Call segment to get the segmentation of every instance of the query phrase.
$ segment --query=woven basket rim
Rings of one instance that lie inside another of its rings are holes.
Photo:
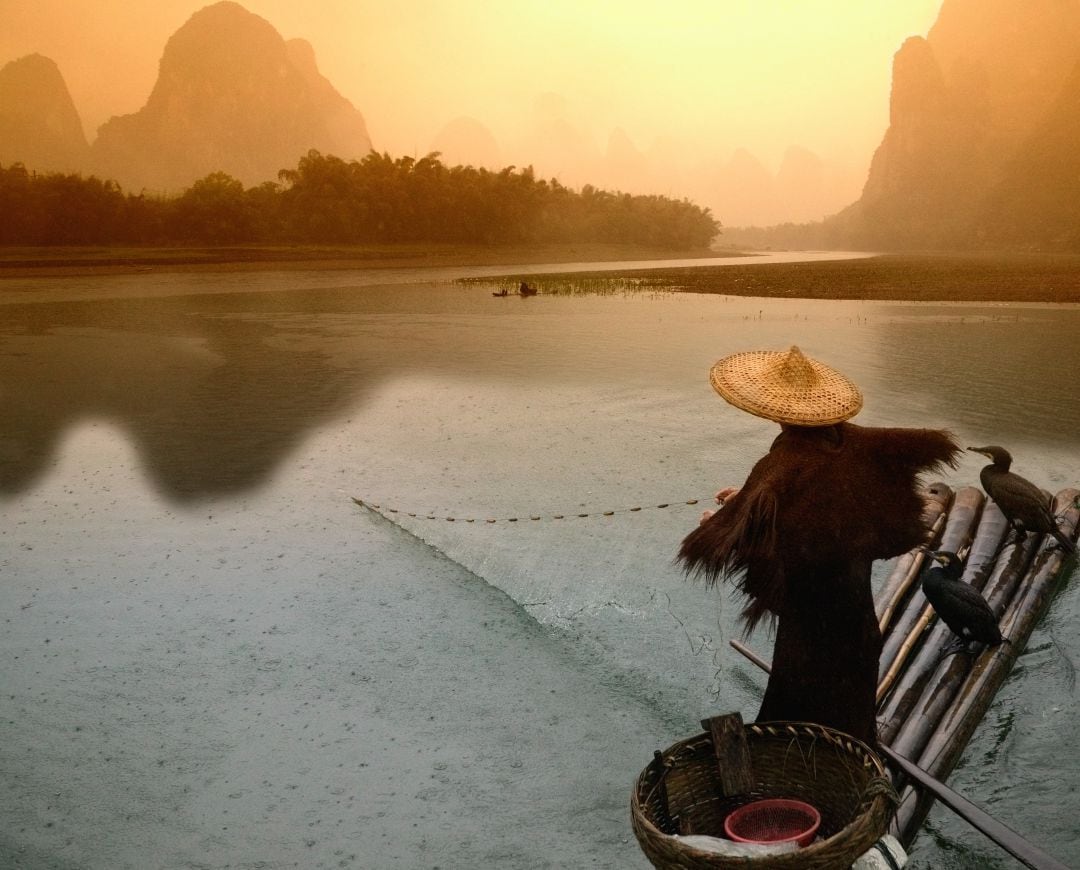
[[[871,778],[887,779],[888,773],[883,761],[868,745],[854,737],[817,723],[786,721],[747,723],[743,726],[749,737],[778,738],[789,737],[821,739],[855,758],[872,772]],[[888,798],[882,791],[865,801],[865,809],[840,830],[795,852],[768,856],[778,866],[791,867],[816,866],[814,859],[822,860],[826,854],[845,846],[846,839],[865,840],[865,848],[870,848],[880,835],[868,836],[866,829],[874,816],[886,817]],[[639,843],[646,852],[643,836],[666,839],[678,852],[704,866],[727,867],[733,859],[695,848],[683,842],[677,837],[659,830],[644,810],[643,782],[655,760],[642,770],[637,779],[631,800],[632,820]],[[673,743],[660,754],[664,757],[703,741],[711,741],[711,734],[703,732]]]
[[[717,393],[732,405],[757,416],[784,424],[807,426],[826,426],[841,422],[855,416],[863,406],[862,392],[850,379],[828,365],[804,355],[794,344],[788,351],[748,351],[732,354],[717,361],[710,370],[710,382]]]

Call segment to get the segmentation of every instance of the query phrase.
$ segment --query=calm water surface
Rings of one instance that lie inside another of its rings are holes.
[[[1055,306],[916,305],[768,300],[689,295],[492,298],[489,288],[454,284],[443,270],[423,273],[291,273],[153,276],[14,282],[6,289],[29,300],[0,305],[0,391],[5,420],[0,436],[0,505],[9,557],[22,528],[58,522],[60,493],[85,506],[78,547],[102,573],[114,570],[115,518],[103,504],[126,504],[124,537],[153,540],[163,515],[188,518],[241,508],[269,531],[305,509],[304,500],[341,507],[342,522],[321,545],[348,550],[340,529],[376,519],[356,514],[350,495],[399,509],[402,525],[515,600],[600,674],[615,675],[686,724],[669,742],[695,731],[699,717],[730,708],[752,715],[765,682],[726,645],[739,632],[736,601],[684,581],[671,558],[703,506],[684,504],[741,481],[774,436],[774,425],[735,411],[711,392],[706,376],[711,362],[732,351],[795,345],[852,376],[866,396],[862,425],[948,427],[963,444],[1003,443],[1013,452],[1015,468],[1051,491],[1080,484],[1080,410],[1075,363],[1080,346],[1080,308]],[[1065,861],[1080,863],[1077,721],[1080,595],[1073,575],[1002,689],[951,783]],[[1014,866],[961,823],[937,809],[915,851],[916,867]],[[16,562],[42,586],[65,581],[55,553],[21,551]],[[982,457],[971,454],[943,479],[955,485],[977,484]],[[239,544],[238,558],[263,561],[277,545],[271,536]],[[767,654],[770,641],[760,632],[751,644]],[[196,534],[185,546],[207,546]]]

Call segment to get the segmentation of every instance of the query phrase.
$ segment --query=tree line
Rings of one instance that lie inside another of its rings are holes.
[[[551,180],[537,179],[532,167],[491,170],[469,166],[446,166],[437,152],[418,159],[371,151],[364,159],[348,161],[313,150],[301,157],[295,169],[280,170],[278,180],[249,188],[223,171],[209,174],[175,197],[125,193],[116,182],[77,174],[35,173],[19,163],[0,168],[0,245],[285,244],[453,243],[476,244],[589,242],[639,245],[676,249],[703,248],[713,240],[720,227],[707,208],[669,197],[604,191],[587,184],[578,192]]]

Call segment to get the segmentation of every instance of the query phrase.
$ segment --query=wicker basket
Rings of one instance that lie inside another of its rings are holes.
[[[896,798],[882,762],[865,744],[843,733],[816,724],[787,722],[746,724],[745,729],[755,782],[751,792],[728,798],[719,797],[717,765],[710,734],[702,734],[675,744],[655,758],[640,774],[632,798],[632,824],[640,846],[654,866],[665,870],[706,870],[753,867],[765,870],[847,868],[883,835]],[[673,835],[691,833],[723,837],[725,816],[737,807],[756,800],[778,797],[797,798],[813,805],[821,813],[820,840],[796,852],[752,858],[725,856],[694,849]]]

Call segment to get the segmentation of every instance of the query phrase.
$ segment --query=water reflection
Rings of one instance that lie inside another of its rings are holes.
[[[906,305],[635,294],[492,299],[489,287],[432,282],[409,285],[313,287],[256,292],[185,294],[0,306],[0,332],[3,336],[3,399],[7,421],[0,439],[0,492],[10,495],[27,489],[48,468],[64,430],[89,417],[111,420],[130,433],[159,490],[179,501],[247,490],[264,482],[307,434],[346,414],[363,411],[368,399],[389,382],[420,376],[448,377],[478,386],[517,385],[523,408],[506,408],[507,418],[527,426],[530,415],[544,416],[544,395],[575,385],[623,400],[611,425],[639,397],[664,396],[656,413],[691,420],[701,392],[703,373],[719,355],[749,347],[784,347],[795,342],[853,376],[867,392],[866,424],[946,426],[978,442],[1005,442],[1020,459],[1028,446],[1052,465],[1071,450],[1080,421],[1071,357],[1080,346],[1080,311],[1073,308]],[[413,408],[414,414],[443,414],[435,394],[429,408]],[[656,417],[637,421],[645,429],[661,423]]]
[[[100,418],[114,421],[129,432],[159,488],[177,500],[256,486],[308,430],[351,402],[363,382],[329,363],[325,353],[288,342],[288,324],[273,323],[271,313],[282,298],[271,295],[256,297],[180,297],[158,300],[116,300],[0,307],[0,330],[4,331],[3,398],[7,420],[0,442],[0,491],[11,495],[30,486],[48,467],[64,430],[81,420]],[[244,317],[256,309],[261,317]]]

